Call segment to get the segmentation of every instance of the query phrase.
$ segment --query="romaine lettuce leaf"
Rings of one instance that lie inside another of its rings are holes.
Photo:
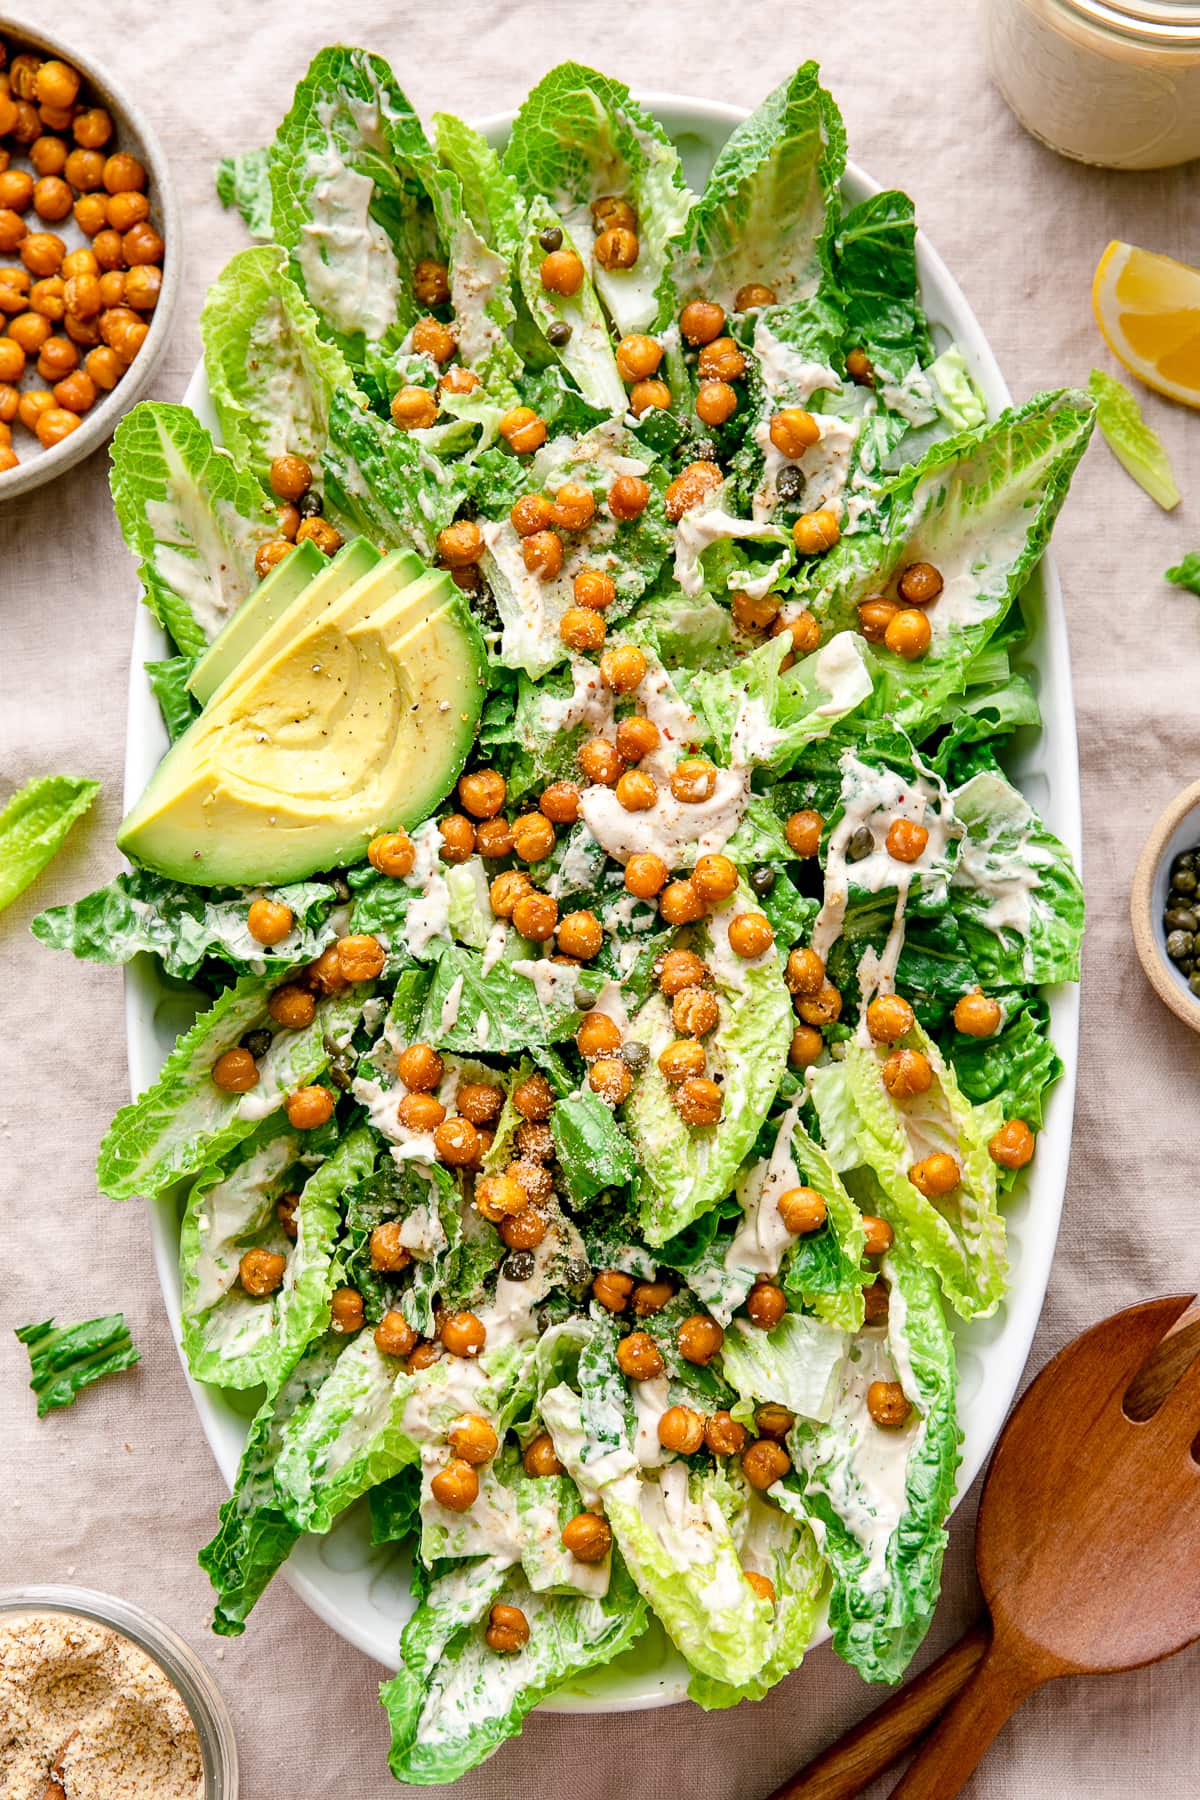
[[[419,1039],[441,1049],[492,1054],[511,1054],[573,1037],[582,1016],[573,999],[579,971],[531,955],[513,962],[502,958],[484,973],[481,953],[458,945],[446,947],[435,966],[418,1031]]]
[[[272,235],[272,199],[270,181],[270,150],[266,146],[226,157],[218,161],[215,177],[217,194],[223,206],[237,208],[252,238],[262,241],[268,241]]]
[[[452,521],[471,488],[470,465],[443,462],[423,446],[424,432],[402,432],[370,411],[363,411],[355,394],[339,390],[331,399],[328,439],[323,465],[327,504],[379,548],[412,548],[428,562],[434,559],[437,533]]]
[[[904,193],[890,190],[874,194],[850,210],[839,224],[836,241],[836,276],[846,304],[845,349],[864,348],[875,369],[875,391],[885,406],[894,405],[888,391],[900,387],[916,363],[918,370],[932,354],[928,326],[920,303],[915,250],[916,228],[912,202]],[[928,422],[915,412],[906,421],[912,425]],[[931,394],[927,410],[930,418],[934,410]]]
[[[872,674],[864,651],[865,641],[855,632],[843,631],[783,673],[780,668],[792,645],[787,633],[767,641],[730,668],[700,672],[688,684],[688,697],[702,714],[721,758],[769,766],[773,773],[785,775],[810,743],[827,735],[872,695]]]
[[[1189,552],[1183,556],[1180,563],[1165,571],[1165,579],[1176,585],[1189,590],[1200,595],[1200,552]]]
[[[479,132],[456,116],[440,112],[433,115],[436,152],[441,163],[458,179],[463,210],[483,240],[506,256],[515,255],[520,229],[521,198],[519,189],[496,152]]]
[[[736,1319],[727,1327],[720,1355],[721,1372],[742,1400],[752,1403],[761,1400],[777,1401],[802,1418],[827,1421],[833,1406],[836,1380],[846,1353],[847,1335],[837,1327],[796,1311],[788,1311],[774,1328],[767,1332],[743,1319]]]
[[[278,1030],[268,1052],[259,1060],[259,1082],[248,1094],[230,1094],[218,1088],[211,1078],[212,1067],[224,1052],[239,1045],[246,1032],[267,1026],[271,982],[247,975],[223,993],[179,1039],[151,1088],[118,1112],[100,1146],[96,1177],[101,1191],[114,1200],[149,1196],[223,1158],[267,1117],[282,1108],[289,1092],[318,1078],[335,1053],[329,1046],[352,1032],[369,994],[368,983],[319,1002],[313,1024],[299,1031]]]
[[[608,328],[594,287],[587,275],[573,296],[549,292],[540,281],[540,269],[547,253],[539,241],[540,234],[556,229],[562,232],[562,247],[583,257],[588,245],[560,219],[545,196],[535,192],[527,199],[518,254],[518,270],[521,289],[529,315],[544,337],[553,325],[564,322],[572,328],[566,344],[554,346],[554,354],[571,377],[585,401],[603,414],[621,416],[627,409],[626,392],[617,368]]]
[[[562,218],[620,335],[644,331],[670,323],[675,311],[671,266],[672,248],[684,228],[692,199],[682,175],[678,152],[656,120],[635,101],[622,83],[574,62],[553,68],[531,92],[518,112],[504,156],[504,169],[523,192],[549,196]],[[639,255],[631,270],[605,269],[590,253],[594,232],[591,203],[609,195],[628,201],[636,212]]]
[[[897,1682],[925,1634],[936,1603],[946,1534],[944,1524],[954,1493],[959,1437],[955,1412],[954,1340],[947,1328],[935,1281],[899,1235],[881,1267],[890,1292],[887,1332],[871,1327],[858,1334],[844,1368],[841,1389],[830,1421],[817,1429],[798,1422],[789,1439],[795,1473],[771,1492],[784,1506],[802,1505],[823,1530],[823,1547],[834,1576],[830,1613],[836,1651],[868,1680]],[[914,1411],[900,1430],[877,1427],[865,1409],[866,1386],[875,1379],[899,1381]]]
[[[1005,1119],[1020,1118],[1036,1132],[1043,1125],[1046,1096],[1063,1071],[1063,1064],[1049,1038],[1049,1016],[1045,1002],[1038,997],[1008,1008],[1002,1029],[989,1039],[971,1039],[955,1033],[946,1050],[963,1093],[976,1107],[990,1101],[999,1105]],[[1013,1187],[1018,1173],[1000,1168],[997,1179],[1002,1191]]]
[[[160,402],[140,402],[119,424],[112,443],[111,489],[118,520],[128,548],[138,562],[145,601],[181,652],[192,656],[201,653],[258,582],[253,560],[259,545],[278,534],[278,519],[257,481],[216,444],[188,407]]]
[[[68,950],[79,959],[121,965],[143,951],[158,955],[167,974],[190,980],[208,957],[215,957],[244,973],[274,972],[313,960],[337,934],[328,917],[336,901],[329,884],[310,880],[266,891],[268,898],[291,909],[295,924],[286,938],[267,948],[251,935],[246,922],[249,903],[260,891],[203,889],[176,883],[149,870],[134,868],[83,899],[41,912],[32,922],[33,935],[52,948]]]
[[[140,1353],[134,1346],[124,1314],[118,1313],[68,1326],[57,1326],[53,1319],[15,1329],[15,1335],[28,1351],[31,1370],[30,1387],[37,1397],[37,1411],[39,1419],[52,1410],[72,1404],[81,1390],[105,1376],[127,1368],[140,1361]]]
[[[100,782],[86,778],[53,775],[34,778],[13,794],[0,813],[0,911],[13,902],[54,858],[75,822],[87,813],[100,789]]]
[[[197,657],[181,655],[148,662],[143,665],[147,679],[156,699],[171,743],[183,734],[199,715],[199,708],[188,687],[187,683],[196,665]]]
[[[614,1118],[611,1109],[599,1096],[585,1089],[576,1096],[561,1099],[552,1110],[550,1122],[562,1175],[574,1206],[584,1205],[607,1187],[622,1186],[635,1177],[638,1163],[631,1141]]]
[[[379,1545],[406,1540],[416,1531],[419,1522],[420,1474],[416,1464],[410,1464],[368,1492],[367,1501],[370,1519],[372,1545]]]

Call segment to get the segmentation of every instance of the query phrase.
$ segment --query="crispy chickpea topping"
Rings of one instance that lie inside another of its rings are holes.
[[[866,1400],[868,1414],[876,1424],[885,1429],[899,1429],[906,1423],[912,1412],[912,1408],[899,1382],[876,1380],[868,1386]]]
[[[961,1180],[961,1170],[955,1158],[946,1152],[936,1152],[910,1166],[908,1173],[909,1181],[929,1200],[945,1197],[957,1188]]]
[[[636,1330],[620,1340],[617,1347],[617,1361],[622,1373],[631,1380],[640,1381],[655,1379],[663,1373],[665,1366],[662,1355],[652,1337],[644,1331]]]
[[[563,1467],[557,1458],[552,1440],[548,1433],[541,1433],[530,1442],[524,1452],[522,1460],[525,1472],[532,1477],[538,1478],[563,1474]]]
[[[813,1188],[801,1186],[788,1189],[780,1195],[777,1204],[778,1213],[788,1232],[795,1236],[809,1235],[821,1229],[825,1222],[827,1211],[826,1201],[822,1195]]]
[[[915,1022],[913,1010],[907,1001],[895,994],[878,995],[869,1002],[866,1011],[867,1030],[876,1043],[893,1043],[913,1030]]]
[[[714,302],[702,300],[692,300],[684,307],[680,316],[680,328],[684,341],[693,346],[702,346],[711,342],[722,333],[725,323],[725,313],[723,308]]]
[[[961,996],[955,1005],[953,1017],[956,1029],[963,1034],[978,1038],[990,1037],[998,1030],[1002,1021],[1003,1013],[999,1002],[983,994],[979,987]]]
[[[585,1511],[572,1518],[562,1530],[561,1541],[570,1554],[578,1561],[588,1565],[603,1562],[610,1552],[612,1544],[612,1534],[606,1520],[596,1513]]]
[[[242,1287],[249,1294],[258,1298],[265,1297],[278,1290],[282,1284],[287,1265],[285,1256],[255,1247],[245,1252],[239,1261],[239,1280]]]
[[[1035,1146],[1034,1134],[1026,1122],[1017,1117],[1008,1121],[990,1138],[988,1146],[990,1157],[998,1166],[1011,1171],[1019,1170],[1027,1165],[1033,1157]]]
[[[485,1638],[488,1647],[501,1654],[516,1654],[522,1650],[530,1635],[530,1628],[524,1613],[518,1607],[501,1603],[491,1606]]]
[[[627,522],[639,516],[645,509],[649,502],[651,490],[649,484],[640,477],[628,475],[622,475],[617,477],[609,491],[608,504],[612,517],[619,522]]]
[[[917,1096],[928,1091],[932,1083],[932,1068],[926,1056],[920,1051],[905,1048],[893,1051],[884,1062],[881,1073],[884,1084],[891,1096],[899,1100]]]
[[[699,1451],[704,1442],[705,1420],[703,1415],[686,1406],[678,1405],[669,1408],[662,1414],[658,1422],[657,1433],[660,1444],[666,1449],[678,1454],[691,1455]]]

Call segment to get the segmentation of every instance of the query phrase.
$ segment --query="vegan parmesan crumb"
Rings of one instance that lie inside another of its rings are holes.
[[[158,1664],[134,1643],[107,1626],[72,1614],[31,1612],[0,1619],[0,1797],[4,1800],[43,1800],[47,1792],[67,1800],[203,1800],[203,1771],[195,1725],[182,1697]]]

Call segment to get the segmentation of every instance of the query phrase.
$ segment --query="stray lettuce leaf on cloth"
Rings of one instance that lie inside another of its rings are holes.
[[[0,813],[0,910],[4,909],[24,891],[54,858],[74,823],[87,813],[100,789],[100,782],[81,777],[52,775],[34,778],[13,794]]]
[[[1089,377],[1088,390],[1096,403],[1098,425],[1113,454],[1135,481],[1167,512],[1179,505],[1181,497],[1175,481],[1166,449],[1156,432],[1146,423],[1136,397],[1121,381],[1103,371],[1094,369]]]
[[[1185,588],[1196,594],[1200,594],[1200,552],[1190,552],[1184,556],[1180,563],[1168,569],[1165,573],[1165,578],[1174,584]]]
[[[15,1335],[28,1350],[31,1369],[30,1386],[37,1397],[39,1417],[72,1403],[82,1389],[107,1375],[132,1366],[140,1360],[140,1353],[134,1346],[123,1314],[118,1313],[73,1325],[57,1326],[53,1319],[16,1329]]]

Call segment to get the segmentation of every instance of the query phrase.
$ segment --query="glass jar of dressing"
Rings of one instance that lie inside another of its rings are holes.
[[[1164,0],[988,0],[985,19],[992,77],[1017,118],[1034,135],[1061,154],[1089,163],[1124,169],[1162,168],[1200,157],[1200,5]]]

